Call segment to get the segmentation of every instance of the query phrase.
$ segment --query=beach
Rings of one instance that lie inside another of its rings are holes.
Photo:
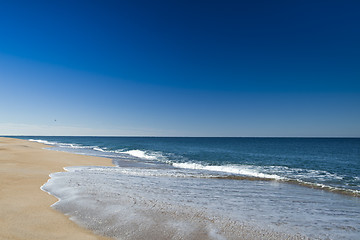
[[[43,148],[50,147],[43,144],[17,139],[0,137],[0,239],[24,239],[29,240],[34,239],[38,240],[43,239],[110,239],[101,236],[97,236],[90,231],[80,227],[69,219],[69,217],[49,207],[56,202],[56,198],[41,190],[40,187],[47,182],[50,173],[64,171],[62,167],[79,165],[83,166],[90,165],[111,166],[111,160],[104,158],[86,156],[47,150]]]
[[[357,159],[358,139],[306,139],[202,138],[85,137],[60,137],[28,136],[21,139],[0,138],[0,180],[1,186],[0,239],[193,239],[242,239],[246,240],[313,239],[359,239],[360,217],[358,192]],[[336,171],[337,166],[346,159],[348,163],[344,168]],[[308,159],[316,163],[309,168]],[[326,165],[326,171],[316,166]],[[305,164],[299,165],[300,159]]]
[[[212,1],[126,1],[18,1],[0,1],[0,240],[106,239],[121,240],[360,240],[360,83],[359,79],[360,51],[360,1]]]

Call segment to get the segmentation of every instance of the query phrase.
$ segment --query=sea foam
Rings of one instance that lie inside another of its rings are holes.
[[[53,145],[55,150],[112,158],[117,167],[76,167],[66,168],[67,172],[52,174],[50,181],[41,188],[60,199],[53,207],[67,214],[78,223],[101,234],[120,239],[162,238],[167,239],[190,239],[193,235],[200,239],[299,239],[297,233],[303,233],[314,239],[358,239],[360,235],[359,224],[360,215],[358,198],[331,193],[336,192],[359,197],[359,178],[355,154],[350,155],[351,161],[347,162],[348,150],[357,144],[355,140],[347,140],[343,143],[351,147],[338,148],[328,144],[328,140],[286,139],[206,139],[118,138],[84,138],[50,137],[43,140],[31,140]],[[324,147],[323,152],[314,147],[314,142]]]
[[[248,239],[306,239],[299,235],[291,234],[260,227],[250,221],[248,223],[222,216],[217,209],[221,207],[217,202],[219,197],[225,193],[224,189],[220,188],[215,196],[207,195],[207,188],[204,180],[195,183],[192,178],[175,178],[159,174],[149,175],[145,179],[143,174],[137,173],[140,169],[121,169],[114,167],[68,167],[65,172],[51,174],[48,182],[41,189],[50,193],[60,199],[52,207],[70,216],[70,219],[99,234],[120,239],[237,239],[241,238]]]
[[[100,234],[119,239],[241,239],[308,239],[296,233],[301,232],[313,238],[320,239],[354,239],[358,231],[341,231],[345,228],[349,229],[356,228],[356,222],[349,221],[352,216],[360,216],[359,210],[351,199],[345,199],[333,194],[289,184],[283,185],[275,184],[271,181],[235,181],[212,178],[193,178],[198,174],[189,174],[188,170],[176,169],[151,169],[108,167],[89,167],[67,167],[65,172],[51,174],[49,181],[41,188],[57,197],[59,201],[53,205],[54,208],[70,216],[75,222]],[[344,211],[353,213],[349,216],[342,214]],[[303,210],[294,214],[294,208]]]
[[[140,150],[127,150],[129,151],[118,152],[120,153],[127,154],[138,158],[150,160],[157,160],[160,154],[157,154],[153,152],[152,154],[146,151]]]
[[[250,166],[231,165],[215,166],[206,166],[201,164],[193,163],[173,163],[174,168],[175,167],[189,169],[196,169],[212,171],[217,172],[222,172],[226,173],[237,174],[254,177],[263,178],[273,179],[278,180],[283,179],[283,178],[277,175],[272,174],[268,174],[262,173]]]
[[[29,139],[29,141],[36,142],[48,145],[56,145],[57,143],[58,142],[46,141],[48,140],[34,139]]]

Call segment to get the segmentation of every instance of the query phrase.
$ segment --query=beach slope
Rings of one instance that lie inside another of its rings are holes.
[[[19,139],[8,138],[0,137],[0,239],[24,239],[28,240],[53,239],[109,239],[104,237],[98,236],[88,230],[81,228],[73,222],[66,216],[49,207],[58,200],[40,189],[40,188],[49,178],[49,174],[55,172],[64,171],[62,167],[84,165],[111,166],[111,159],[86,156],[53,151],[43,149],[48,146],[42,144]]]

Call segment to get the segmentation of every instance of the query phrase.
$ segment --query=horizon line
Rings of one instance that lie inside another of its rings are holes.
[[[127,137],[131,137],[136,138],[134,137],[153,138],[360,138],[360,136],[153,136],[133,135],[0,135],[0,137]]]

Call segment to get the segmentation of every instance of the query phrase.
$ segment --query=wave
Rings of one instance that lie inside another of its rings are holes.
[[[279,179],[271,178],[265,175],[265,178],[262,174],[244,175],[229,175],[225,174],[223,175],[207,173],[201,173],[194,171],[184,171],[173,169],[169,169],[160,171],[157,169],[117,168],[111,167],[94,167],[83,166],[79,167],[65,167],[64,170],[68,172],[91,172],[119,174],[132,176],[151,177],[157,177],[180,178],[199,178],[232,180],[263,181],[276,181],[288,184],[293,184],[309,188],[322,190],[324,191],[356,197],[360,197],[360,191],[329,186],[324,184],[308,182],[297,179],[293,179],[283,178]],[[193,170],[199,170],[197,168]]]
[[[38,139],[29,139],[29,141],[36,142],[48,145],[60,147],[76,149],[92,149],[98,151],[104,152],[106,151],[98,146],[85,146],[80,144],[70,143],[65,143],[53,141],[50,141]]]
[[[335,187],[319,183],[317,183],[309,182],[297,179],[285,179],[284,182],[293,184],[297,184],[302,186],[311,188],[315,189],[319,189],[331,192],[338,193],[342,194],[356,197],[360,197],[360,191],[358,190],[348,189],[337,187]]]
[[[52,142],[44,140],[36,139],[29,139],[29,141],[34,142],[36,142],[48,145],[55,145],[59,143],[55,142]]]
[[[149,160],[159,160],[162,156],[162,154],[157,152],[152,152],[140,150],[130,150],[126,151],[118,152],[119,153],[127,154],[138,158]]]
[[[337,180],[342,180],[344,177],[327,171],[321,170],[306,169],[300,168],[293,168],[285,166],[264,166],[260,167],[265,171],[267,172],[271,172],[284,177],[287,177],[299,179],[317,179],[318,181]]]
[[[134,157],[140,159],[153,162],[165,163],[173,167],[180,169],[195,170],[190,172],[193,178],[198,173],[200,177],[239,180],[244,180],[277,181],[286,183],[295,184],[307,187],[333,192],[360,197],[360,190],[358,190],[358,185],[359,177],[353,177],[355,185],[347,186],[346,176],[339,175],[322,170],[318,170],[295,168],[284,166],[263,166],[251,165],[229,164],[209,165],[205,162],[193,162],[180,156],[171,155],[171,153],[164,153],[159,151],[155,151],[135,149],[124,149],[110,150],[105,147],[95,146],[88,146],[72,143],[65,143],[53,141],[49,141],[40,139],[29,139],[29,141],[36,142],[53,146],[80,150],[76,152],[94,155],[115,158],[131,160],[135,160]],[[180,174],[178,173],[170,175],[179,175],[183,177],[184,171]],[[151,175],[155,173],[146,172]]]
[[[203,188],[201,183],[190,188],[182,179],[173,181],[165,178],[145,178],[141,176],[160,176],[156,173],[162,172],[155,169],[144,170],[140,169],[127,169],[111,167],[72,167],[64,169],[68,172],[51,174],[49,181],[40,188],[56,197],[60,200],[52,206],[56,209],[71,217],[71,219],[93,230],[99,231],[104,228],[112,237],[121,237],[128,233],[139,232],[138,226],[140,221],[143,231],[152,231],[157,225],[167,227],[162,232],[167,233],[170,225],[175,231],[182,230],[187,233],[192,229],[199,229],[195,224],[209,222],[209,229],[214,229],[214,224],[224,223],[226,227],[222,232],[236,231],[233,237],[227,237],[232,239],[242,238],[241,233],[245,232],[248,237],[248,232],[242,225],[236,226],[235,223],[240,222],[242,218],[236,218],[232,216],[248,217],[240,214],[242,208],[235,207],[240,210],[235,212],[234,205],[235,201],[223,201],[221,200],[239,196],[239,191],[233,191],[237,186],[232,185],[224,191],[224,195],[218,196],[218,192],[211,193],[208,188]],[[267,236],[261,233],[261,238],[288,239],[290,237],[282,238],[271,235]],[[154,239],[171,238],[170,234],[165,236],[154,237]],[[222,184],[218,181],[213,189],[219,189]],[[177,238],[186,239],[190,237],[176,234]],[[188,224],[191,220],[190,228],[184,228],[184,224]],[[221,216],[215,213],[221,208]],[[141,177],[127,177],[128,174]],[[149,228],[148,222],[155,225]],[[225,239],[222,236],[213,239]],[[115,235],[114,229],[120,233]],[[129,225],[134,227],[129,231]],[[143,235],[133,239],[143,238]],[[269,216],[274,216],[271,211]],[[259,232],[258,228],[254,229]]]
[[[347,189],[338,187],[333,187],[328,185],[317,183],[303,181],[299,179],[293,179],[283,178],[277,181],[281,182],[291,184],[299,185],[305,187],[322,190],[329,192],[331,192],[346,195],[356,197],[360,197],[360,191],[351,189]],[[272,179],[247,176],[233,175],[226,175],[222,176],[214,176],[209,178],[236,180],[239,180],[260,181],[270,181],[275,179]]]
[[[107,151],[99,147],[94,147],[93,150],[94,150],[102,152],[109,152],[111,151]]]
[[[72,144],[60,143],[59,146],[62,147],[66,147],[76,149],[90,149],[94,147],[92,146],[84,146],[76,144]]]
[[[144,176],[159,177],[182,178],[216,178],[216,175],[204,174],[199,174],[198,172],[184,171],[176,169],[163,169],[160,171],[157,169],[152,169],[130,168],[124,167],[120,168],[112,167],[107,167],[85,166],[72,166],[70,167],[64,167],[63,169],[68,172],[89,172],[108,173],[113,174],[113,173],[132,176],[139,176],[146,177]]]
[[[171,164],[175,167],[180,168],[191,169],[206,170],[216,172],[221,172],[247,176],[252,177],[272,179],[278,180],[291,179],[300,179],[306,181],[312,180],[318,182],[325,182],[329,181],[334,182],[336,181],[341,182],[344,178],[344,176],[340,176],[336,174],[321,170],[317,170],[296,168],[292,168],[284,166],[268,166],[246,165],[229,165],[205,165],[200,163],[186,162],[175,162]]]
[[[257,170],[252,166],[241,165],[232,165],[212,166],[208,166],[196,163],[174,163],[172,164],[174,167],[181,168],[191,169],[202,170],[206,170],[210,171],[228,173],[237,174],[254,177],[266,179],[271,179],[278,180],[283,179],[282,177],[274,174],[270,174],[262,173]]]
[[[192,163],[186,162],[184,163],[172,163],[173,166],[177,168],[200,170],[204,170],[214,172],[221,172],[221,175],[210,175],[206,177],[221,179],[241,180],[262,181],[276,181],[293,184],[320,190],[358,197],[360,197],[360,191],[352,189],[345,188],[338,186],[331,186],[326,184],[326,182],[321,183],[321,181],[332,180],[341,180],[343,177],[325,171],[317,170],[312,170],[283,167],[284,166],[263,166],[241,165],[224,165],[220,166],[204,165],[197,163]],[[226,173],[232,174],[230,176]],[[269,173],[263,173],[265,172],[271,172]],[[275,172],[278,174],[273,174]]]
[[[66,143],[62,142],[50,141],[39,139],[28,139],[29,141],[36,142],[52,146],[52,147],[56,147],[63,148],[63,151],[67,151],[70,149],[80,150],[76,152],[79,154],[97,155],[96,156],[108,157],[112,158],[123,157],[124,151],[124,149],[113,150],[109,150],[105,147],[102,147],[94,145],[88,146],[90,145],[84,145],[73,143]],[[145,156],[145,158],[147,157],[149,160],[151,157]],[[103,156],[98,154],[103,153]],[[82,151],[85,150],[86,152]]]

